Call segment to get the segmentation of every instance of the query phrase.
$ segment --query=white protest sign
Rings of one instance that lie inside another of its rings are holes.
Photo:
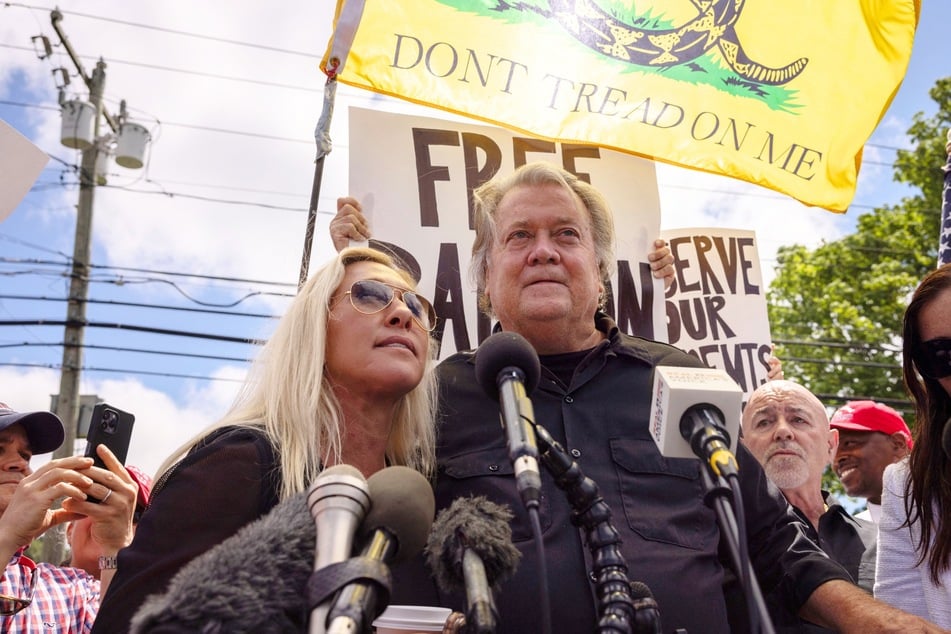
[[[349,112],[350,168],[350,194],[361,201],[370,222],[372,246],[394,249],[418,275],[420,292],[432,299],[441,321],[433,335],[440,346],[440,359],[458,350],[472,349],[491,333],[491,323],[478,312],[476,291],[471,285],[468,270],[474,233],[470,220],[470,192],[497,173],[509,173],[522,164],[538,160],[552,161],[591,183],[603,193],[613,210],[617,232],[617,267],[610,282],[608,310],[625,332],[665,341],[663,287],[652,277],[647,257],[659,232],[659,203],[654,166],[650,161],[600,148],[547,141],[488,126],[351,108]]]
[[[38,177],[49,160],[49,156],[5,122],[0,119],[0,222],[9,216],[21,201]]]
[[[739,384],[747,399],[751,392],[766,381],[771,342],[765,294],[754,231],[706,228],[664,230],[661,234],[668,242],[675,260],[675,279],[666,296],[667,325],[669,342],[696,356],[706,364],[724,370]]]

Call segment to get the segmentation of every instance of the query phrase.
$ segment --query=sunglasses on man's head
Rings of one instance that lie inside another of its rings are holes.
[[[399,292],[400,298],[410,311],[415,322],[425,331],[432,331],[436,324],[436,314],[431,302],[418,293],[376,280],[360,280],[353,283],[349,291],[344,294],[349,295],[352,306],[358,311],[364,314],[375,314],[387,308],[392,302],[395,295]]]
[[[18,565],[21,582],[21,587],[26,585],[26,575],[30,575],[29,588],[29,592],[27,597],[14,597],[0,594],[0,616],[10,616],[16,614],[26,608],[32,603],[37,582],[36,564],[29,558],[21,555],[18,561]]]
[[[922,342],[916,347],[913,357],[919,373],[928,378],[939,379],[951,376],[951,338],[937,338]]]

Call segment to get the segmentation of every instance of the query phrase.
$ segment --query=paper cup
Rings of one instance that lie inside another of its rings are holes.
[[[449,608],[423,606],[391,605],[372,623],[377,634],[427,634],[433,632],[441,632],[451,612]]]

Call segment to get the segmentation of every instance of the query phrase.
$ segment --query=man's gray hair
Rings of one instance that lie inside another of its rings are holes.
[[[602,281],[606,283],[610,277],[614,260],[615,231],[612,213],[605,198],[597,189],[570,172],[548,162],[533,162],[522,166],[509,175],[494,178],[473,191],[474,209],[474,220],[476,235],[473,245],[470,266],[470,276],[479,294],[479,308],[489,316],[493,316],[491,305],[484,292],[490,253],[497,240],[496,219],[499,204],[506,193],[517,186],[559,184],[577,195],[588,212],[596,256]]]

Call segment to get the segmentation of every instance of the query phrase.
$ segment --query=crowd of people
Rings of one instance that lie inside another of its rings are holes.
[[[93,468],[90,457],[54,459],[31,473],[29,459],[62,443],[62,425],[53,414],[0,408],[0,555],[9,558],[0,590],[0,625],[6,631],[41,631],[36,624],[55,619],[70,631],[127,632],[146,597],[163,592],[183,567],[302,491],[327,467],[348,463],[367,477],[390,465],[407,465],[431,478],[438,512],[461,496],[483,496],[512,509],[512,538],[522,557],[518,570],[496,592],[500,632],[531,632],[547,621],[556,632],[590,632],[599,620],[593,554],[556,480],[543,470],[539,511],[541,550],[517,490],[496,402],[486,396],[476,377],[474,351],[461,351],[437,364],[430,336],[436,312],[398,260],[371,249],[346,246],[370,235],[357,199],[341,199],[330,231],[339,254],[309,278],[262,350],[230,411],[166,459],[151,490],[133,470],[125,469],[105,447],[99,451],[108,469]],[[592,185],[549,163],[532,163],[482,184],[473,194],[475,238],[471,265],[481,309],[496,322],[496,330],[521,334],[539,354],[542,378],[531,397],[536,419],[598,485],[612,516],[629,573],[652,590],[665,632],[743,632],[731,581],[736,581],[715,514],[705,503],[704,477],[699,460],[662,457],[648,430],[652,380],[656,366],[702,367],[699,359],[671,345],[626,335],[603,309],[615,238],[612,216],[604,197]],[[915,292],[904,319],[904,379],[915,405],[914,439],[889,411],[874,403],[850,403],[829,419],[823,404],[803,386],[780,378],[754,391],[742,415],[743,438],[736,452],[749,556],[778,631],[939,632],[951,627],[951,524],[943,520],[951,501],[951,441],[943,439],[951,402],[951,266],[930,274]],[[95,545],[102,579],[80,568],[33,563],[22,550],[43,531],[66,521]],[[465,597],[440,592],[421,556],[395,567],[391,602],[465,609]],[[880,506],[880,523],[853,517],[822,491],[822,473],[831,464],[847,489]],[[659,242],[648,257],[657,278],[672,274],[670,251]],[[551,612],[540,614],[539,571],[546,571]],[[304,630],[308,614],[303,600],[289,620]]]

